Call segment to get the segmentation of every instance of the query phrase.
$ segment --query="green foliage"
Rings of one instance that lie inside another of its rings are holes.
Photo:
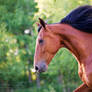
[[[35,4],[33,0],[16,0],[10,1],[12,0],[5,0],[7,1],[0,0],[0,81],[2,85],[6,84],[7,85],[14,87],[21,84],[18,82],[23,82],[21,81],[28,83],[28,74],[27,76],[28,67],[34,66],[32,64],[34,52],[35,41],[32,41],[35,39],[35,35],[34,32],[31,32],[34,30],[33,25],[35,21],[34,19],[33,21],[34,13],[39,9],[35,8],[36,2]],[[30,60],[30,64],[29,66],[29,62]],[[25,31],[27,30],[28,32]]]
[[[85,5],[88,4],[92,5],[91,1],[92,2],[91,0],[43,0],[45,1],[41,0],[36,0],[37,4],[38,3],[37,7],[39,8],[39,11],[36,15],[36,17],[41,17],[46,19],[46,21],[50,22],[48,23],[53,23],[58,22],[72,10],[77,7],[81,5]]]
[[[24,64],[22,63],[20,63],[19,55],[15,55],[16,51],[18,50],[18,46],[17,41],[14,35],[8,33],[6,27],[6,25],[5,24],[1,24],[0,27],[0,39],[1,37],[0,42],[0,53],[1,51],[0,56],[0,79],[4,80],[5,81],[10,81],[8,80],[14,81],[18,79],[20,76],[21,78],[21,74],[19,73],[22,73],[24,66]]]
[[[6,0],[6,2],[2,0],[0,0],[0,23],[5,22],[7,27],[8,31],[12,31],[13,33],[17,33],[18,34],[23,33],[25,29],[32,27],[32,25],[34,22],[33,18],[34,14],[35,11],[36,13],[37,9],[35,7],[36,3],[33,2],[33,0],[16,0],[10,1],[12,0]]]

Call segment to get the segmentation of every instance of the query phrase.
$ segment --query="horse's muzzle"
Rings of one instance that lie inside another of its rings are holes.
[[[37,73],[38,72],[45,72],[47,69],[47,64],[44,62],[38,62],[38,63],[34,65],[34,67]]]

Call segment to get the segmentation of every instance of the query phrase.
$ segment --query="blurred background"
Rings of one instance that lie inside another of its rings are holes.
[[[67,49],[63,48],[58,52],[50,64],[47,72],[40,74],[35,74],[32,69],[33,67],[33,60],[35,48],[35,41],[38,33],[37,32],[37,27],[36,22],[38,22],[38,18],[40,17],[44,19],[47,23],[54,23],[58,22],[72,10],[77,7],[81,5],[92,5],[92,0],[0,0],[0,92],[71,92],[82,83],[79,78],[78,75],[78,70],[77,63],[75,59]]]

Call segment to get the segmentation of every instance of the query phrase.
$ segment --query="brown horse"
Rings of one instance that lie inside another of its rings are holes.
[[[83,82],[83,84],[73,92],[92,92],[92,33],[92,6],[88,6],[88,5],[86,6],[82,6],[74,10],[68,15],[63,19],[62,19],[60,23],[52,24],[46,24],[43,20],[39,18],[40,22],[41,23],[37,25],[39,26],[38,33],[39,31],[38,36],[36,42],[36,47],[34,59],[34,68],[39,72],[43,72],[47,70],[48,66],[48,65],[57,52],[61,47],[65,47],[65,48],[69,49],[76,58],[78,62],[78,72],[80,77]]]

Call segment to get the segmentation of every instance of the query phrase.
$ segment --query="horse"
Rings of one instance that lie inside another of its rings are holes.
[[[41,23],[37,23],[38,25],[38,35],[36,41],[36,45],[34,59],[34,67],[37,72],[45,72],[47,70],[48,66],[52,59],[60,48],[64,47],[68,49],[75,57],[78,63],[78,72],[80,79],[84,82],[78,88],[73,91],[74,92],[92,92],[92,6],[88,5],[84,5],[86,6],[81,6],[77,8],[72,11],[65,17],[59,22],[57,23],[49,24],[45,23],[45,21],[43,19],[39,18],[39,22]]]

